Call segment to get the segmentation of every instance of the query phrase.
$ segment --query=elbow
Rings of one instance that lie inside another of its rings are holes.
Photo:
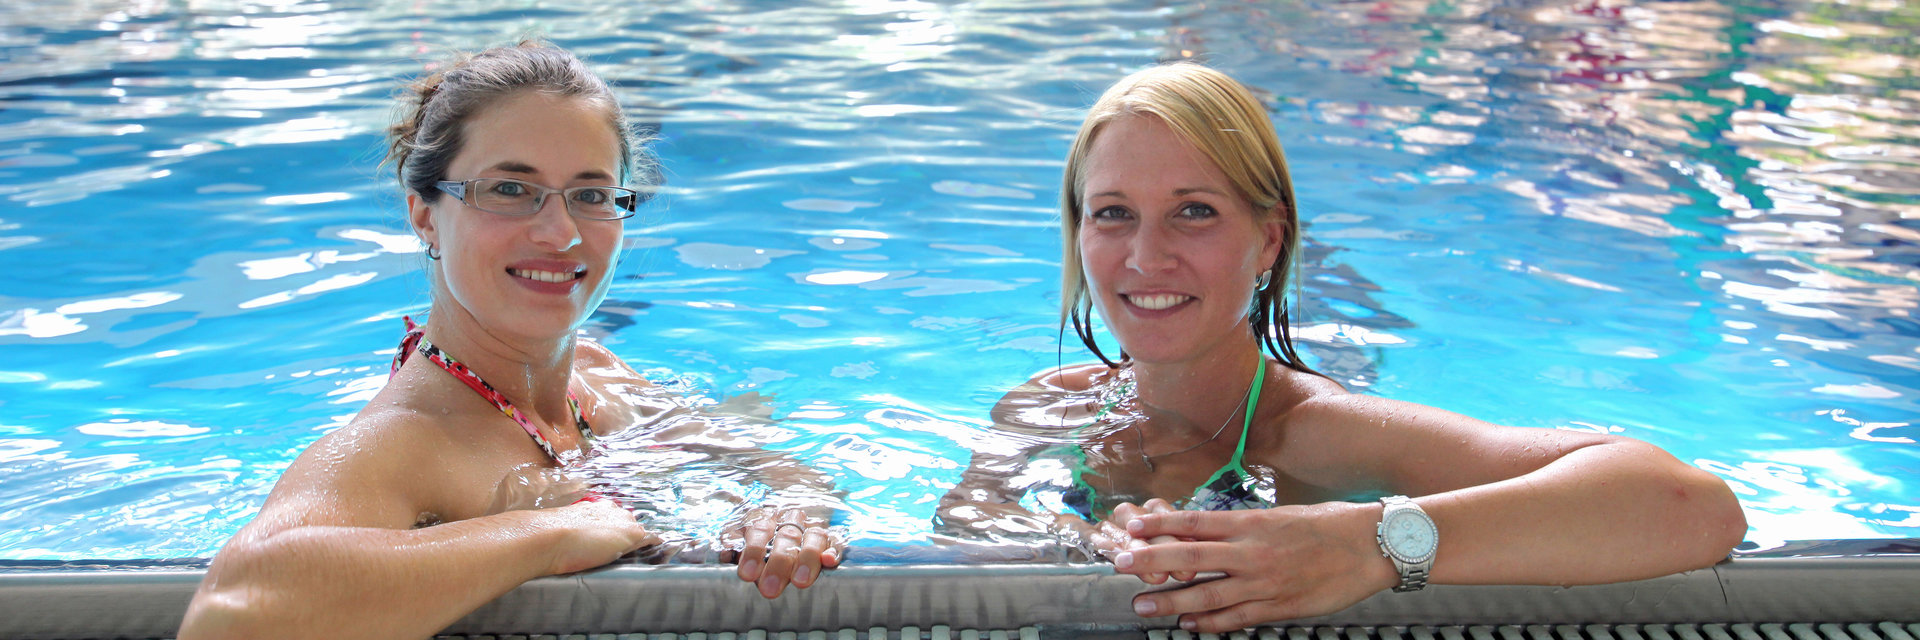
[[[262,608],[247,602],[243,594],[203,588],[194,597],[187,610],[177,636],[178,640],[239,640],[273,635],[273,630],[264,628],[259,624],[258,613]]]
[[[1743,542],[1748,530],[1745,514],[1735,495],[1724,481],[1703,470],[1689,468],[1692,478],[1687,478],[1679,491],[1680,501],[1679,507],[1692,516],[1674,520],[1689,523],[1687,531],[1676,532],[1678,540],[1689,540],[1687,547],[1691,560],[1689,568],[1707,567],[1726,559],[1734,548]]]
[[[291,630],[299,626],[287,624],[286,616],[293,614],[290,600],[275,597],[277,592],[269,577],[286,573],[276,570],[273,537],[265,539],[236,537],[217,555],[188,606],[177,637],[182,640],[217,640],[271,637],[289,637]]]
[[[1730,490],[1716,478],[1717,489],[1724,494],[1724,500],[1717,506],[1713,521],[1712,562],[1718,562],[1727,558],[1734,548],[1743,543],[1748,530],[1748,525],[1744,512],[1737,499]]]
[[[181,640],[221,640],[269,637],[286,637],[288,629],[271,619],[270,613],[283,608],[268,600],[269,590],[232,570],[234,564],[231,550],[224,550],[204,578],[188,607],[177,636]]]

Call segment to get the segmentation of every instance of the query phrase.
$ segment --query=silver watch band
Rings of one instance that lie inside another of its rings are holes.
[[[1423,589],[1427,584],[1434,556],[1430,552],[1422,562],[1414,563],[1405,562],[1393,552],[1385,534],[1385,528],[1388,520],[1397,511],[1414,511],[1432,527],[1432,520],[1412,499],[1405,496],[1390,496],[1380,499],[1383,508],[1381,524],[1376,536],[1382,553],[1394,566],[1401,579],[1400,583],[1391,589],[1395,592],[1409,592]]]
[[[1428,571],[1424,568],[1401,565],[1396,559],[1397,568],[1401,570],[1401,583],[1391,588],[1395,592],[1409,592],[1423,589],[1428,583]]]

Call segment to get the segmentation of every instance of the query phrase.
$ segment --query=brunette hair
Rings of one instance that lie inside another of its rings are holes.
[[[434,184],[445,179],[447,167],[464,146],[464,124],[482,109],[518,92],[532,90],[560,96],[579,97],[599,104],[620,143],[620,180],[624,185],[632,176],[638,162],[644,183],[656,183],[654,161],[645,155],[643,139],[633,133],[609,85],[570,52],[541,40],[527,40],[511,46],[499,46],[469,55],[459,55],[405,87],[401,101],[405,111],[388,130],[389,141],[386,161],[393,164],[399,181],[407,190],[433,203],[441,193]]]

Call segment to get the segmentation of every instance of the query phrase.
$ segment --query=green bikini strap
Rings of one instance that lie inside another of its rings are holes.
[[[1247,436],[1253,419],[1264,380],[1266,368],[1266,361],[1262,356],[1253,383],[1248,391],[1247,408],[1243,422],[1243,429],[1234,454],[1228,464],[1217,470],[1197,488],[1209,487],[1230,471],[1245,476],[1246,472],[1242,463]]]
[[[1242,432],[1229,466],[1243,472],[1242,461],[1249,431],[1255,416],[1267,368],[1267,363],[1264,357],[1260,357],[1255,377],[1248,394]]]

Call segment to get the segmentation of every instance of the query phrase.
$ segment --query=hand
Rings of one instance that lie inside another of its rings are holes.
[[[1133,600],[1136,613],[1147,617],[1179,615],[1182,629],[1214,633],[1246,628],[1263,622],[1327,614],[1342,609],[1398,582],[1390,561],[1380,556],[1372,530],[1379,517],[1378,504],[1326,503],[1247,511],[1206,512],[1194,511],[1158,512],[1140,515],[1128,522],[1127,533],[1136,538],[1157,539],[1167,536],[1183,539],[1122,552],[1113,558],[1117,571],[1144,577],[1176,571],[1224,572],[1224,578],[1169,591],[1139,595]]]
[[[1099,532],[1092,537],[1098,549],[1104,541],[1110,541],[1111,552],[1103,548],[1101,553],[1111,560],[1120,552],[1141,549],[1151,545],[1191,540],[1167,535],[1154,536],[1148,539],[1137,538],[1128,533],[1128,528],[1133,522],[1150,513],[1173,513],[1178,511],[1165,499],[1153,498],[1140,505],[1122,503],[1113,509],[1111,517],[1099,525]],[[1142,580],[1150,584],[1161,584],[1169,577],[1181,581],[1191,580],[1197,574],[1192,571],[1174,571],[1170,573],[1151,573],[1138,575]]]
[[[737,573],[742,580],[755,583],[763,597],[770,599],[777,597],[789,582],[798,588],[809,588],[818,578],[823,568],[830,569],[839,566],[845,543],[831,532],[824,519],[810,519],[804,510],[797,508],[772,509],[768,507],[749,515],[741,531],[743,542]]]
[[[554,575],[577,572],[606,564],[634,550],[661,542],[661,538],[638,523],[633,514],[613,501],[589,497],[571,505],[542,510],[558,519],[556,523],[565,533],[560,544],[554,547],[548,573]]]

